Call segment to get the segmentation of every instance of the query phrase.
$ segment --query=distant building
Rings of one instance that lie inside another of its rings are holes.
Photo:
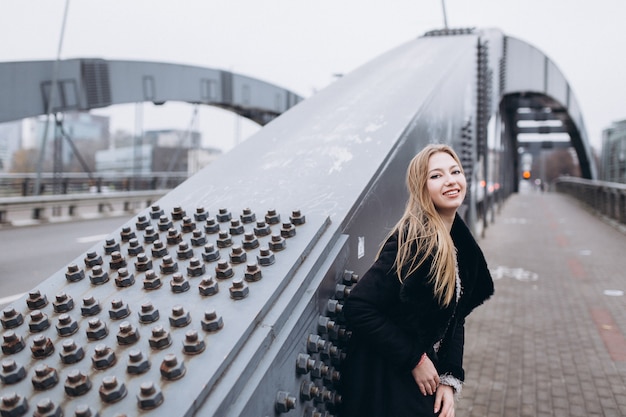
[[[603,142],[601,156],[601,168],[600,179],[604,181],[626,183],[626,120],[615,122],[608,128],[603,131]]]

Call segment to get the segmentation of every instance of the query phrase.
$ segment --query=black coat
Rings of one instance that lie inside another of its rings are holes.
[[[440,375],[449,373],[463,382],[464,378],[463,362],[464,322],[468,314],[493,294],[494,286],[482,252],[464,222],[457,214],[450,233],[457,251],[457,261],[462,290],[461,298],[458,303],[454,299],[447,308],[440,307],[434,296],[433,284],[429,280],[430,261],[423,263],[416,271],[405,278],[402,284],[398,279],[394,263],[398,247],[397,236],[393,235],[387,240],[379,257],[356,285],[345,302],[343,311],[348,327],[353,333],[347,349],[347,356],[342,366],[342,382],[341,389],[343,396],[342,417],[402,417],[433,416],[434,396],[423,396],[413,378],[411,372],[418,362],[423,353],[427,353],[435,365]],[[441,339],[441,346],[436,354],[432,346]]]

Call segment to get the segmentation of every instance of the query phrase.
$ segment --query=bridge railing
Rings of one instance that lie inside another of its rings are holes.
[[[0,198],[0,226],[39,224],[50,222],[57,222],[117,215],[131,215],[147,207],[167,193],[170,189],[158,189],[154,190],[84,194],[75,194],[44,196],[8,197]]]
[[[560,177],[554,183],[556,191],[568,194],[581,201],[601,214],[622,224],[626,224],[626,184],[607,182],[570,177]]]

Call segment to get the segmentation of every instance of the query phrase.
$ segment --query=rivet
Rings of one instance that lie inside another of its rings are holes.
[[[183,208],[179,206],[177,206],[173,208],[171,215],[173,220],[181,220],[186,214],[185,210],[181,209]]]
[[[205,207],[197,207],[196,210],[195,214],[194,212],[194,217],[196,221],[204,221],[206,220],[208,216],[208,212],[203,208]]]
[[[84,271],[80,270],[78,266],[76,264],[72,263],[68,266],[66,274],[65,272],[66,279],[70,282],[76,282],[82,280],[84,277]]]
[[[106,239],[105,244],[103,248],[105,252],[105,254],[110,254],[115,251],[119,251],[120,249],[120,245],[112,238],[108,239]]]
[[[164,215],[163,215],[159,217],[159,220],[157,226],[160,232],[161,231],[166,231],[171,228],[172,228],[173,224],[172,223],[168,217]]]
[[[136,237],[134,231],[132,231],[130,227],[126,226],[125,225],[120,233],[121,239],[123,242],[127,242]]]
[[[221,223],[230,221],[232,217],[231,213],[225,208],[219,208],[217,216],[216,214],[217,221]]]
[[[184,218],[183,216],[181,228],[182,233],[189,233],[193,231],[195,229],[196,225],[191,219],[190,217],[186,216]]]
[[[134,276],[134,274],[129,274],[129,271],[125,268],[121,268],[118,270],[118,274],[115,280],[116,286],[121,287],[128,287],[133,285],[135,281]]]
[[[212,262],[218,260],[220,257],[220,253],[215,247],[213,244],[206,244],[204,247],[204,253],[202,253],[202,257],[205,262]]]
[[[302,214],[300,210],[294,210],[291,215],[290,218],[291,223],[297,226],[302,225],[306,223],[306,217]]]
[[[59,292],[55,297],[55,301],[53,303],[53,308],[56,313],[61,313],[71,311],[74,307],[74,302],[72,297],[63,292]]]
[[[168,245],[175,245],[181,242],[182,242],[182,235],[177,230],[172,227],[170,227],[167,231],[166,241]]]
[[[140,244],[137,238],[131,238],[129,242],[129,246],[127,251],[129,256],[135,256],[143,252],[144,252],[144,248]]]
[[[239,220],[233,219],[231,222],[229,229],[229,233],[232,235],[240,235],[244,233],[244,227]]]
[[[150,221],[146,216],[142,215],[139,215],[135,224],[137,230],[144,230],[150,225]]]
[[[156,258],[161,258],[167,255],[168,254],[168,250],[165,246],[162,241],[158,240],[155,240],[153,244],[151,251],[152,252],[152,256]]]
[[[215,218],[208,218],[206,221],[204,228],[206,234],[214,234],[219,232],[220,228],[220,227]]]
[[[145,230],[144,235],[144,243],[148,244],[153,242],[159,239],[159,235],[152,226],[148,226]]]
[[[270,225],[277,224],[280,222],[280,216],[276,211],[275,209],[269,209],[266,214],[265,217],[265,222]]]
[[[194,256],[193,251],[186,242],[181,242],[178,247],[177,252],[177,257],[182,260],[191,258]]]
[[[253,230],[254,230],[254,234],[258,237],[268,236],[271,232],[270,226],[264,221],[258,221],[256,225]]]
[[[160,205],[153,205],[151,206],[150,217],[153,219],[159,219],[160,216],[163,215],[164,211],[158,206]]]

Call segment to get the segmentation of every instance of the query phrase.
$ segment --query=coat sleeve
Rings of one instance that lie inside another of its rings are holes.
[[[442,347],[438,354],[438,360],[437,368],[440,375],[449,374],[461,381],[464,381],[465,375],[463,367],[464,339],[464,329],[465,319],[461,318],[455,321],[454,325],[450,327],[446,336],[443,341]]]
[[[410,370],[415,367],[424,351],[419,345],[417,340],[397,324],[391,316],[392,309],[400,303],[399,294],[401,285],[395,274],[393,266],[397,250],[397,240],[393,235],[385,244],[380,256],[374,264],[362,277],[351,292],[344,304],[343,312],[349,328],[356,334],[358,343],[364,343],[401,368]]]

